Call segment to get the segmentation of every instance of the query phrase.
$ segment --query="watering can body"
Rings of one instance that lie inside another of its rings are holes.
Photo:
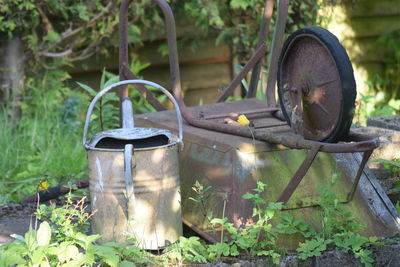
[[[105,131],[97,134],[88,141],[86,138],[91,112],[95,103],[103,94],[122,83],[143,83],[152,85],[158,88],[162,87],[153,83],[140,80],[132,80],[117,83],[101,91],[93,100],[89,107],[85,126],[83,143],[88,153],[90,189],[92,211],[95,211],[91,224],[93,232],[101,235],[101,242],[115,241],[120,243],[132,241],[141,248],[155,250],[166,246],[178,240],[182,232],[180,188],[178,158],[179,146],[182,140],[181,119],[179,137],[166,130],[151,128],[141,128],[133,127],[133,123],[126,123],[129,127]],[[180,116],[179,108],[176,115]]]

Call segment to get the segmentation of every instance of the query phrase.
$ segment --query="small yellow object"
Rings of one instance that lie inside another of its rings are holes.
[[[247,126],[250,122],[246,116],[242,114],[243,115],[239,115],[237,121],[239,123],[244,126]]]
[[[45,190],[50,187],[50,185],[48,181],[47,180],[43,180],[39,182],[38,186],[38,190]]]

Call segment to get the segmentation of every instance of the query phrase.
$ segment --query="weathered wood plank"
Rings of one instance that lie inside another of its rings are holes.
[[[365,63],[354,63],[353,65],[354,71],[354,75],[356,80],[358,96],[359,98],[359,94],[365,94],[369,89],[369,82],[373,80],[376,76],[376,75],[380,75],[383,73],[384,65],[385,64],[375,63],[369,63],[363,62]]]
[[[206,62],[228,62],[230,54],[229,49],[226,45],[222,45],[216,46],[214,39],[207,39],[194,52],[188,47],[179,48],[179,60],[180,65],[191,64],[203,64]],[[118,68],[118,50],[113,50],[108,56],[96,55],[75,65],[75,66],[66,68],[71,73],[78,73],[83,72],[98,71],[104,68],[109,70]],[[157,50],[158,46],[163,42],[158,41],[156,42],[151,42],[147,43],[142,47],[135,50],[132,49],[129,51],[131,60],[136,54],[141,62],[147,62],[154,66],[157,65],[168,64],[168,56],[162,56]]]
[[[355,33],[355,37],[370,37],[379,36],[383,34],[392,32],[400,29],[400,15],[398,16],[385,17],[357,18],[352,19],[348,22],[352,28],[354,33]]]
[[[392,32],[400,29],[400,14],[399,16],[383,17],[370,17],[356,18],[348,20],[344,22],[335,21],[331,23],[328,28],[336,35],[342,38],[339,39],[352,38],[356,38],[377,37],[383,34]]]
[[[348,38],[342,41],[342,44],[346,49],[352,62],[357,63],[367,62],[372,63],[372,62],[379,63],[383,63],[388,55],[387,49],[383,43],[379,42],[377,38],[373,37],[371,38],[361,38],[363,39]]]
[[[359,17],[382,16],[387,16],[400,15],[400,0],[357,0],[355,1],[345,1],[344,6],[348,17],[355,18]]]
[[[208,39],[203,42],[195,51],[186,46],[180,47],[178,51],[180,64],[185,64],[186,62],[201,61],[207,59],[220,59],[229,60],[229,56],[230,54],[229,49],[226,45],[222,45],[216,46],[214,39]],[[153,65],[164,64],[168,64],[168,56],[162,56],[156,51],[161,43],[162,42],[154,42],[146,44],[144,47],[139,48],[135,53],[138,55],[140,60],[144,62],[148,62]]]
[[[182,88],[184,91],[193,90],[204,88],[211,88],[213,87],[217,89],[220,86],[229,84],[230,78],[230,67],[228,63],[218,63],[216,64],[188,65],[181,69]],[[161,83],[167,86],[167,88],[171,88],[169,71],[168,67],[164,67],[152,68],[146,69],[143,73],[143,77],[146,79]]]

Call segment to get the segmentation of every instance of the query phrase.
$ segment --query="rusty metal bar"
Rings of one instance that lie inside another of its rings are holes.
[[[185,120],[189,122],[193,120],[193,116],[188,110],[183,100],[183,97],[181,89],[181,83],[179,67],[179,63],[177,46],[176,37],[176,29],[174,16],[172,11],[168,3],[164,0],[154,0],[159,6],[164,14],[166,27],[166,35],[168,46],[169,53],[170,75],[171,75],[172,91],[175,98],[178,103],[183,116]]]
[[[309,152],[306,158],[300,166],[296,172],[291,180],[281,194],[277,201],[277,202],[281,202],[286,203],[290,198],[306,174],[314,160],[322,145],[320,144],[316,144]]]
[[[258,140],[276,144],[281,144],[287,147],[297,149],[311,149],[318,144],[322,145],[320,151],[330,153],[342,153],[363,152],[368,150],[372,150],[379,146],[379,140],[376,138],[370,140],[362,141],[352,140],[356,142],[348,143],[326,143],[308,140],[306,140],[302,137],[298,135],[279,134],[272,131],[253,131],[253,135],[247,127],[240,127],[223,124],[217,122],[195,119],[191,118],[189,123],[193,126],[210,130],[252,138],[254,137]]]
[[[242,114],[243,114],[247,116],[249,115],[261,113],[268,113],[277,111],[280,108],[265,108],[263,109],[251,110],[244,112],[239,113]],[[230,113],[228,114],[224,113],[226,114],[222,114],[214,115],[204,116],[204,119],[208,120],[212,119],[216,119],[220,118],[229,117],[231,118],[240,114],[236,113]]]
[[[273,107],[277,105],[276,101],[275,90],[275,86],[277,78],[278,70],[278,65],[280,52],[282,48],[283,42],[284,32],[286,24],[288,12],[289,0],[280,0],[278,6],[278,17],[277,22],[274,33],[271,56],[268,70],[267,91],[267,100],[268,106]]]
[[[119,72],[120,80],[127,80],[125,79],[134,80],[138,78],[129,70],[128,65],[128,11],[128,7],[132,0],[126,0],[121,3],[120,9],[119,38]],[[143,84],[138,84],[134,86],[149,102],[157,111],[167,110],[157,99]],[[119,88],[119,96],[122,103],[122,99],[128,97],[128,91],[125,85]],[[120,107],[120,115],[122,112],[122,107]],[[123,119],[121,115],[119,116]]]
[[[350,202],[353,198],[358,184],[365,166],[369,159],[373,151],[374,150],[368,150],[363,153],[362,161],[361,162],[355,178],[352,186],[351,190],[348,195],[347,202]]]
[[[216,239],[210,234],[204,231],[198,227],[187,220],[183,218],[182,219],[183,223],[187,225],[189,227],[194,231],[200,235],[205,239],[211,243],[216,243],[219,241]]]
[[[256,129],[261,129],[276,127],[285,126],[289,125],[285,122],[279,122],[281,123],[276,123],[272,124],[266,123],[260,124],[262,123],[258,124],[256,124],[251,128]]]
[[[258,48],[264,45],[268,35],[269,25],[272,17],[274,6],[274,0],[266,0],[264,10],[263,18],[260,29],[258,40],[257,48]],[[263,58],[259,58],[261,59],[257,62],[252,71],[252,75],[251,77],[249,89],[246,96],[247,98],[251,98],[256,96],[256,94],[260,77],[261,68],[263,63]]]
[[[243,68],[225,89],[222,93],[220,97],[218,98],[217,102],[222,102],[226,100],[230,95],[232,95],[233,91],[240,83],[245,77],[247,75],[251,68],[253,68],[255,65],[260,59],[264,54],[266,50],[266,46],[264,45],[257,49],[253,55]]]

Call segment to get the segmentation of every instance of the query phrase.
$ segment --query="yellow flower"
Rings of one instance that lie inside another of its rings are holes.
[[[239,115],[237,121],[239,123],[244,126],[247,126],[250,122],[246,116],[242,114],[243,115]]]
[[[48,181],[47,180],[43,180],[39,182],[38,186],[38,190],[45,190],[50,187],[50,185]]]

